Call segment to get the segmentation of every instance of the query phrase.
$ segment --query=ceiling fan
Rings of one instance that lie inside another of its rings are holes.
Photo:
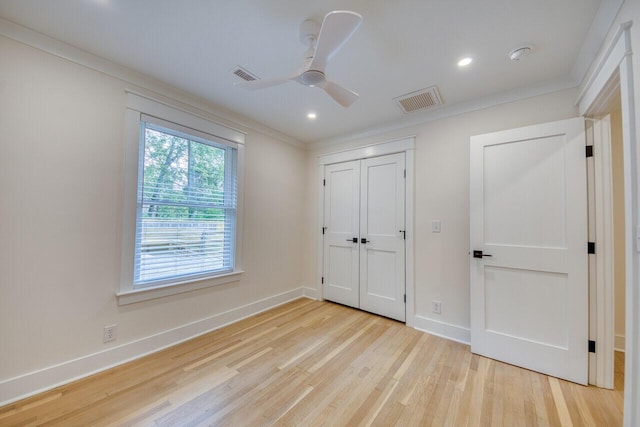
[[[346,108],[352,104],[359,98],[358,94],[327,79],[324,71],[331,59],[350,38],[362,22],[362,16],[356,12],[346,11],[332,11],[325,16],[321,28],[314,20],[307,20],[302,23],[300,30],[300,36],[303,43],[309,47],[302,67],[293,75],[286,77],[237,83],[237,85],[250,90],[256,90],[278,85],[291,81],[295,81],[305,86],[321,88],[338,103]]]

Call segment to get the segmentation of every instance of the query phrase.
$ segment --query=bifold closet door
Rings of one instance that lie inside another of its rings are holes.
[[[361,160],[329,165],[325,167],[324,211],[324,298],[336,302],[402,321],[405,321],[405,232],[405,153],[401,153]]]

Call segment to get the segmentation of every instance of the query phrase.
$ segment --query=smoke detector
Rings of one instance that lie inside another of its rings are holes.
[[[533,50],[532,46],[522,46],[511,51],[508,55],[509,59],[513,61],[518,61],[531,54]]]

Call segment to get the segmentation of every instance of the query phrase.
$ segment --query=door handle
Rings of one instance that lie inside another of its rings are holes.
[[[348,239],[345,240],[348,242],[357,243],[358,241],[359,240],[355,237]]]
[[[492,257],[492,255],[488,254],[483,254],[483,251],[479,250],[474,250],[473,253],[473,257],[476,258],[482,259],[484,257]]]
[[[362,244],[366,244],[368,241],[370,244],[370,239],[369,241],[365,238],[361,238],[361,242]]]

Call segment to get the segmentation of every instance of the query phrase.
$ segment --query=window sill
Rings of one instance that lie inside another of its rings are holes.
[[[123,291],[117,293],[118,305],[125,305],[163,297],[205,288],[209,287],[238,281],[244,270],[233,271],[233,272],[206,278],[199,278],[184,282],[154,287]]]

